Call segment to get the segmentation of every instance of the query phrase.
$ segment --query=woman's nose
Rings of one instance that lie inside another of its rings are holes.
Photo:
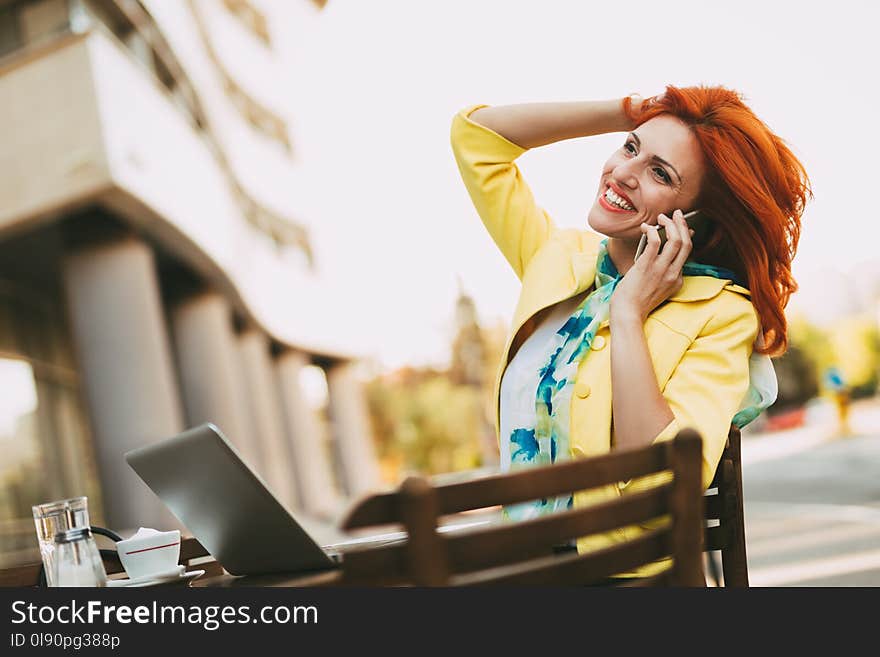
[[[634,188],[638,185],[638,181],[635,164],[632,160],[628,160],[617,165],[612,171],[612,177],[619,185],[627,187]]]

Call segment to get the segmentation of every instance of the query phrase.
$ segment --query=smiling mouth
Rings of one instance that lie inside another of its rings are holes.
[[[600,197],[600,201],[603,202],[603,205],[615,211],[626,212],[634,212],[637,210],[633,205],[613,191],[610,186],[606,186],[604,193]]]

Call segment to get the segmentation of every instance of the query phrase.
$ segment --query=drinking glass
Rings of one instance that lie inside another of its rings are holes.
[[[73,498],[55,501],[33,506],[33,513],[40,550],[48,586],[56,586],[55,577],[56,567],[54,562],[55,558],[55,546],[54,539],[57,534],[73,528],[88,528],[90,525],[86,495]]]

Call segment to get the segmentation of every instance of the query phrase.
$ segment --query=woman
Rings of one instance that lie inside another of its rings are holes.
[[[722,87],[668,87],[663,94],[643,101],[637,97],[605,101],[470,107],[453,119],[451,141],[463,180],[489,232],[523,284],[496,385],[502,467],[550,463],[562,458],[591,456],[673,438],[682,427],[695,427],[703,437],[703,484],[708,487],[718,463],[732,421],[742,427],[775,400],[775,377],[768,356],[784,352],[786,344],[785,306],[796,286],[790,272],[810,183],[801,164],[779,138],[752,113],[737,93]],[[559,229],[537,204],[513,161],[528,149],[562,140],[611,132],[628,133],[603,167],[587,222],[592,230]],[[523,517],[590,503],[656,482],[657,478],[507,509],[510,516]],[[603,546],[627,533],[580,539],[579,550]],[[700,210],[693,229],[683,219],[684,212]],[[636,261],[636,252],[643,235],[648,243]],[[668,239],[661,250],[660,227]]]

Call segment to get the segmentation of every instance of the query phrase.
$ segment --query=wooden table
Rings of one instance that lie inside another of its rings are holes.
[[[290,574],[281,573],[245,576],[236,576],[226,573],[221,575],[205,576],[193,580],[189,585],[194,588],[214,587],[324,587],[340,585],[342,580],[342,571],[338,569],[317,572]]]

